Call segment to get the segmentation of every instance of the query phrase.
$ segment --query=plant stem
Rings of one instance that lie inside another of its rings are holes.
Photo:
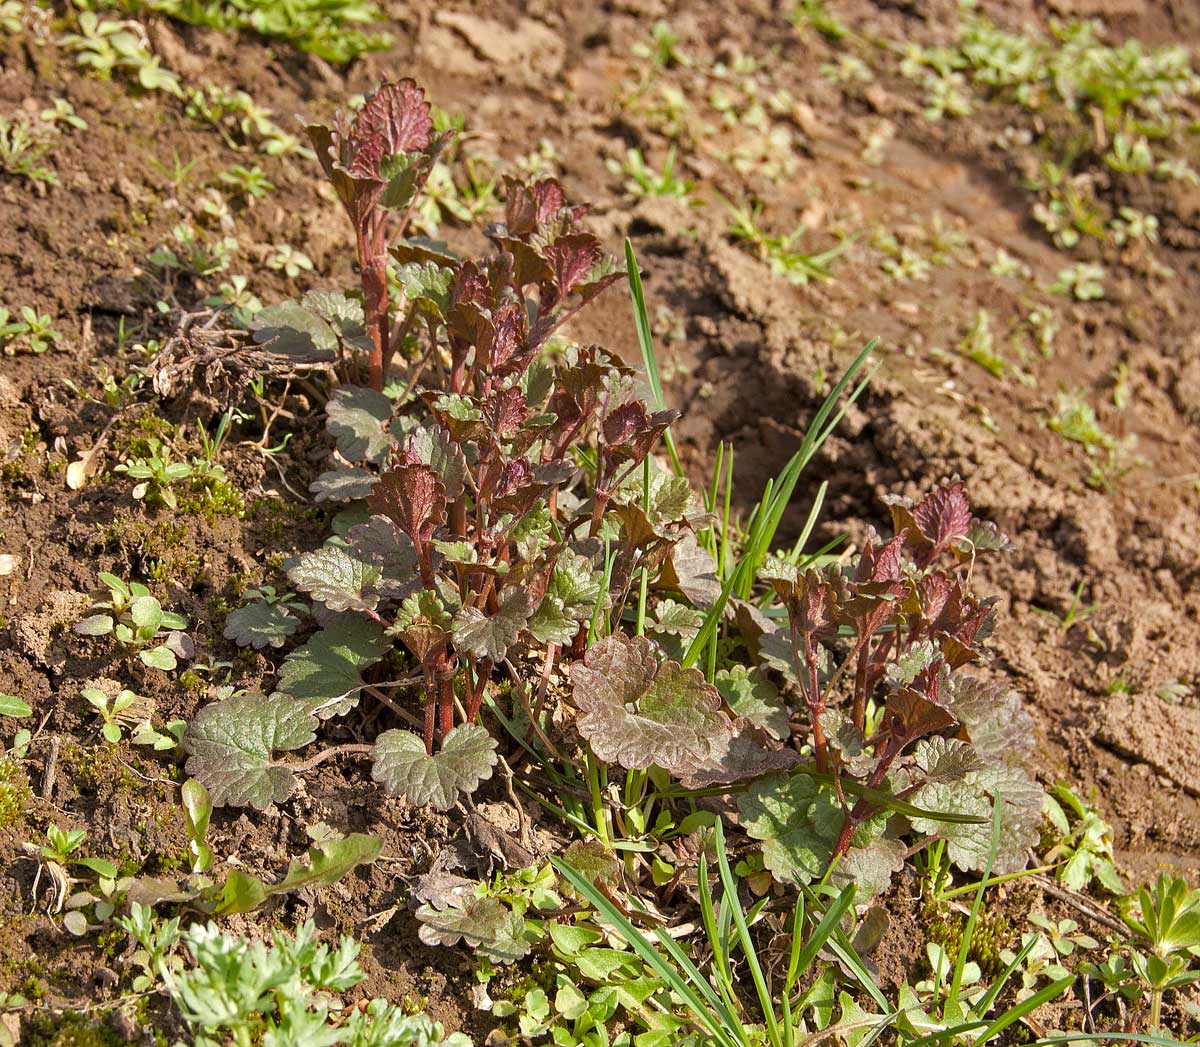
[[[611,847],[611,835],[609,831],[607,812],[604,805],[600,779],[600,771],[599,762],[589,748],[585,756],[587,777],[590,791],[593,823],[601,842],[607,847]]]
[[[283,765],[294,773],[301,773],[309,770],[330,759],[343,754],[363,754],[371,752],[374,748],[373,744],[357,743],[348,743],[323,750],[307,760]]]

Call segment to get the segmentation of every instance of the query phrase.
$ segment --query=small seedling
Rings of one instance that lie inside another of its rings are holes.
[[[1103,298],[1105,293],[1103,281],[1106,275],[1105,267],[1092,263],[1079,263],[1059,271],[1056,282],[1047,288],[1048,293],[1058,294],[1073,298],[1078,301],[1089,301]]]
[[[219,182],[234,195],[243,197],[250,201],[264,197],[276,188],[258,165],[248,168],[241,165],[236,165],[219,175]]]
[[[659,20],[652,26],[649,42],[636,42],[630,50],[635,57],[650,60],[657,68],[666,69],[691,66],[691,60],[679,47],[680,39],[668,22]]]
[[[87,122],[77,114],[73,106],[67,99],[60,97],[55,97],[51,108],[44,109],[40,114],[40,120],[49,125],[62,124],[72,129],[79,130],[86,130],[88,126]]]
[[[0,308],[0,346],[6,347],[12,342],[18,340],[24,341],[32,352],[40,354],[49,350],[62,336],[53,326],[53,319],[48,315],[39,313],[29,305],[20,308],[20,319],[13,319],[7,309]]]
[[[1044,856],[1045,864],[1057,864],[1055,875],[1060,882],[1077,891],[1085,890],[1094,880],[1115,896],[1123,896],[1126,890],[1114,865],[1111,827],[1075,793],[1064,784],[1058,784],[1047,793],[1044,804],[1044,813],[1058,835],[1058,839]]]
[[[115,697],[97,688],[86,688],[81,691],[81,696],[92,706],[103,721],[101,733],[108,742],[116,745],[122,738],[122,722],[128,723],[129,718],[121,715],[139,699],[134,692],[122,689]]]
[[[267,258],[267,265],[270,269],[284,273],[289,279],[295,279],[303,272],[311,272],[315,266],[312,260],[304,253],[288,244],[276,244],[273,251]]]
[[[759,257],[768,264],[771,270],[794,284],[803,285],[813,280],[832,280],[830,265],[845,249],[847,244],[843,243],[823,252],[805,253],[796,250],[796,245],[805,232],[802,226],[788,235],[777,236],[768,233],[757,223],[762,211],[761,203],[735,205],[725,201],[731,216],[729,235],[750,245]]]
[[[114,468],[114,472],[124,474],[137,481],[132,492],[133,498],[138,501],[145,500],[149,506],[162,505],[175,511],[178,507],[177,497],[172,489],[173,485],[192,478],[196,474],[193,465],[185,461],[173,461],[171,447],[156,437],[151,437],[146,440],[149,451],[147,456],[129,459]]]
[[[188,652],[190,642],[182,631],[187,628],[187,620],[182,616],[163,610],[158,600],[151,595],[147,587],[137,582],[127,584],[113,575],[102,572],[98,577],[108,590],[109,599],[95,603],[92,610],[97,612],[77,623],[73,630],[80,635],[96,637],[111,635],[126,649],[137,650],[141,661],[149,666],[169,671],[177,667],[177,655]],[[169,633],[165,642],[146,650],[164,629]]]
[[[225,270],[239,249],[239,242],[232,235],[216,238],[188,223],[180,223],[172,229],[173,246],[161,245],[152,252],[149,259],[152,264],[168,272],[177,271],[198,278],[209,276]]]
[[[628,149],[624,162],[610,160],[606,163],[610,171],[626,175],[625,190],[629,195],[637,197],[644,196],[667,197],[689,202],[695,184],[691,180],[678,178],[675,173],[676,147],[672,145],[668,151],[662,171],[656,171],[646,163],[640,150],[635,148]]]
[[[23,117],[0,116],[0,170],[14,176],[26,178],[33,183],[39,193],[44,194],[48,186],[58,186],[59,180],[54,170],[42,163],[52,149],[52,143],[31,121]]]
[[[1052,610],[1031,605],[1031,610],[1054,619],[1058,624],[1059,632],[1066,633],[1075,625],[1085,624],[1099,606],[1095,604],[1086,606],[1082,605],[1082,593],[1086,584],[1086,580],[1081,580],[1074,591],[1071,601],[1065,613],[1061,616]],[[1089,638],[1095,638],[1094,632],[1088,627]]]

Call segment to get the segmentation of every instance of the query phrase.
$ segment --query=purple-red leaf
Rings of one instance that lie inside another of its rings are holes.
[[[589,233],[575,233],[561,237],[543,249],[542,256],[553,269],[557,300],[562,301],[580,284],[587,278],[602,256],[602,249],[598,238]]]
[[[423,464],[405,464],[392,469],[382,475],[368,498],[368,507],[372,513],[388,517],[408,536],[419,550],[427,543],[439,524],[443,522],[446,505],[445,490],[434,469]]]

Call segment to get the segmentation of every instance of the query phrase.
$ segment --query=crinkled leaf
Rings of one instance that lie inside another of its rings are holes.
[[[325,501],[345,502],[367,497],[370,493],[376,479],[376,474],[362,467],[351,467],[329,470],[319,475],[310,485],[309,489],[317,503]]]
[[[771,746],[769,736],[745,719],[735,722],[734,733],[718,743],[704,761],[679,772],[681,785],[689,789],[699,789],[718,784],[725,785],[792,768],[800,761],[800,756],[795,750]]]
[[[856,884],[855,901],[865,901],[882,893],[889,887],[894,874],[903,868],[907,849],[904,841],[890,836],[881,836],[862,847],[852,847],[839,863],[831,878],[834,887],[841,887],[850,881]]]
[[[567,612],[560,597],[548,593],[527,623],[528,632],[541,644],[568,645],[578,633],[581,619],[575,617]]]
[[[531,948],[524,938],[525,920],[497,898],[473,896],[462,900],[461,906],[452,904],[440,909],[428,904],[419,907],[415,915],[422,925],[418,933],[422,941],[429,945],[453,946],[462,941],[482,957],[495,963],[510,964],[524,957]]]
[[[1012,548],[1013,544],[1007,535],[1000,531],[998,527],[992,522],[973,518],[964,543],[966,552],[1001,551]]]
[[[515,544],[521,560],[530,561],[536,559],[551,543],[551,515],[547,506],[539,505],[514,524],[509,534],[509,540]]]
[[[426,753],[424,743],[418,735],[404,730],[388,730],[377,738],[373,754],[372,777],[392,795],[405,797],[413,806],[431,806],[438,810],[447,810],[463,796],[473,793],[479,783],[489,778],[496,761],[496,742],[484,727],[476,724],[460,724],[446,735],[438,752],[431,756]]]
[[[474,565],[480,565],[478,549],[471,542],[464,540],[448,541],[434,540],[432,544],[435,550],[448,562],[453,564]],[[503,564],[487,565],[487,569],[493,570],[498,574],[507,573],[507,565]]]
[[[944,549],[966,537],[969,532],[971,513],[962,480],[955,479],[942,484],[926,495],[913,511],[913,519],[923,534],[937,546]]]
[[[326,427],[335,440],[339,452],[350,462],[364,460],[379,464],[386,460],[392,442],[387,427],[393,412],[392,402],[384,394],[365,387],[347,385],[334,389],[326,406]]]
[[[352,527],[345,533],[350,549],[356,558],[374,564],[380,571],[380,578],[374,587],[383,595],[394,598],[407,596],[420,584],[416,569],[416,555],[410,539],[387,517],[374,514],[364,523]]]
[[[288,654],[280,668],[277,685],[278,691],[295,699],[322,719],[344,714],[357,704],[362,670],[380,660],[390,647],[381,624],[354,614],[342,614],[335,617],[306,643]]]
[[[800,773],[789,776],[777,774],[755,781],[738,799],[742,827],[751,838],[762,841],[764,866],[780,881],[795,884],[807,884],[822,876],[830,861],[833,845],[840,830],[842,811],[832,791],[822,789],[811,775]]]
[[[300,749],[314,740],[317,721],[303,703],[243,693],[204,707],[189,724],[184,737],[184,748],[188,755],[185,771],[206,786],[214,806],[252,806],[261,810],[275,802],[283,802],[291,793],[295,778],[289,768],[274,762],[274,753]]]
[[[309,849],[305,858],[296,858],[291,861],[284,879],[270,888],[270,893],[284,893],[307,887],[331,884],[339,880],[357,866],[373,862],[382,851],[383,843],[377,837],[360,833],[352,833],[346,837],[321,843]]]
[[[988,762],[968,743],[955,739],[934,737],[919,741],[913,751],[914,764],[928,781],[957,781],[963,779],[970,772],[984,769]]]
[[[296,301],[286,301],[262,309],[249,320],[255,342],[272,352],[285,356],[294,361],[308,363],[331,360],[335,358],[338,341],[336,332],[320,315]]]
[[[685,669],[671,660],[660,664],[655,646],[649,639],[615,634],[592,646],[582,663],[574,664],[571,675],[574,704],[584,713],[577,719],[577,728],[599,758],[633,770],[657,765],[673,771],[701,763],[728,741],[734,726],[721,710],[721,694],[694,668]]]
[[[663,599],[655,606],[652,628],[656,634],[667,634],[690,639],[698,632],[704,617],[696,609],[669,599]]]
[[[958,781],[934,781],[921,787],[911,798],[913,803],[927,810],[972,815],[984,819],[979,823],[946,823],[933,819],[911,818],[914,831],[945,836],[950,859],[964,871],[980,872],[986,867],[991,847],[993,804],[998,794],[1002,801],[1000,842],[992,867],[992,873],[1001,874],[1018,871],[1026,866],[1030,849],[1039,839],[1044,795],[1039,785],[1023,769],[994,764],[968,772]]]
[[[408,450],[419,462],[432,468],[444,487],[447,501],[453,502],[463,493],[466,470],[466,462],[461,448],[451,440],[449,433],[439,425],[423,425],[412,432]]]
[[[301,554],[297,563],[288,570],[288,578],[299,591],[307,593],[332,611],[371,611],[378,605],[379,595],[372,589],[383,575],[379,566],[358,559],[337,546],[325,546],[320,549]]]
[[[790,732],[788,711],[775,687],[761,669],[735,665],[731,668],[718,671],[713,682],[726,703],[737,716],[745,718],[777,740],[787,737]]]
[[[302,300],[302,305],[326,321],[346,344],[358,348],[368,348],[371,343],[365,329],[364,309],[361,302],[337,291],[315,290],[306,293]]]
[[[866,752],[863,734],[848,715],[836,707],[829,707],[820,714],[819,721],[829,746],[836,752],[840,764],[854,777],[863,777],[874,768],[876,762],[874,756]]]
[[[561,300],[586,280],[602,256],[602,247],[597,237],[589,233],[573,233],[559,238],[540,252],[553,271],[553,281],[557,289],[557,297]]]
[[[444,518],[446,505],[445,488],[431,467],[422,464],[398,466],[383,474],[368,500],[371,513],[388,517],[415,543],[426,543]]]
[[[448,310],[450,301],[450,288],[454,273],[453,268],[434,261],[408,262],[397,267],[396,274],[406,299],[410,302],[419,303],[419,307],[427,314],[437,319],[443,318]]]
[[[932,641],[917,641],[896,660],[888,663],[885,672],[887,679],[897,687],[906,687],[912,683],[920,673],[930,665],[937,653],[937,648]]]
[[[989,760],[1009,761],[1028,754],[1034,743],[1034,727],[1032,719],[1024,709],[1019,692],[1001,682],[991,683],[970,675],[958,674],[953,677],[953,683],[947,702],[960,722],[976,751]]]
[[[269,646],[279,648],[298,629],[300,622],[287,608],[277,603],[272,604],[259,600],[238,608],[228,615],[223,632],[224,637],[243,647],[248,646],[258,650]]]
[[[369,96],[353,118],[341,144],[346,174],[355,179],[378,180],[382,177],[381,166],[384,159],[426,149],[431,142],[433,127],[431,111],[423,90],[411,79],[405,78],[395,82],[385,81]]]
[[[601,593],[602,574],[593,568],[591,560],[586,556],[571,549],[566,549],[559,556],[552,573],[548,591],[560,599],[569,613],[591,614]]]
[[[509,650],[516,642],[530,615],[529,595],[522,587],[514,586],[506,590],[501,597],[498,612],[489,616],[477,608],[463,607],[455,616],[451,629],[454,644],[459,651],[477,658],[488,658],[497,663],[503,660]]]

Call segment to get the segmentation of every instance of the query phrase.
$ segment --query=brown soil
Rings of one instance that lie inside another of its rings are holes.
[[[820,482],[830,485],[815,543],[885,523],[884,493],[917,494],[943,475],[962,474],[978,512],[1008,531],[1017,548],[981,570],[980,587],[1002,598],[993,669],[1021,687],[1039,724],[1038,776],[1068,782],[1114,824],[1119,866],[1132,882],[1169,868],[1200,877],[1200,710],[1155,696],[1169,680],[1200,688],[1200,494],[1199,190],[1171,192],[1149,181],[1121,201],[1161,216],[1164,242],[1152,252],[1175,278],[1150,277],[1138,257],[1110,267],[1105,300],[1079,304],[1040,291],[1068,261],[1030,221],[1016,158],[993,147],[1005,115],[984,109],[968,120],[928,123],[915,110],[902,80],[836,89],[816,72],[837,53],[813,32],[797,32],[772,3],[673,5],[616,0],[608,4],[394,5],[396,48],[340,71],[288,49],[164,23],[150,25],[156,50],[187,79],[237,86],[280,115],[322,112],[386,74],[414,76],[446,110],[467,112],[478,150],[509,159],[549,139],[574,196],[596,201],[596,223],[615,249],[630,234],[647,277],[648,301],[671,308],[683,337],[663,343],[668,399],[685,411],[676,431],[695,479],[705,480],[719,441],[734,445],[739,507],[744,510],[791,452],[831,383],[868,338],[879,338],[880,373],[807,473],[785,527],[797,531]],[[213,287],[158,287],[144,260],[180,218],[188,195],[234,163],[260,163],[280,189],[234,217],[243,252],[235,264],[264,302],[351,278],[340,215],[319,194],[314,164],[242,154],[183,115],[176,101],[78,75],[39,22],[23,36],[0,36],[0,112],[44,108],[55,95],[70,99],[90,130],[64,136],[52,159],[63,185],[39,196],[25,182],[0,176],[0,287],[9,309],[31,302],[54,317],[65,338],[51,353],[5,357],[0,384],[0,551],[17,557],[16,571],[0,579],[0,690],[29,700],[42,730],[26,762],[34,795],[22,820],[0,828],[0,990],[42,985],[49,1003],[66,1008],[102,992],[112,958],[94,937],[81,946],[30,906],[35,865],[19,848],[51,823],[88,829],[95,852],[150,871],[176,872],[187,844],[174,795],[180,769],[126,745],[95,748],[96,724],[77,695],[90,680],[111,674],[111,649],[70,635],[101,570],[141,579],[160,560],[168,580],[153,587],[166,606],[188,616],[199,651],[234,662],[236,683],[247,687],[273,671],[270,657],[241,655],[219,636],[223,610],[246,585],[275,581],[271,563],[321,540],[327,519],[295,496],[320,469],[329,446],[302,393],[289,396],[291,442],[274,460],[234,447],[224,463],[250,510],[245,517],[156,512],[132,500],[128,480],[108,473],[155,410],[174,423],[197,417],[188,403],[117,410],[69,391],[67,381],[98,397],[100,368],[120,376],[142,361],[133,343],[169,333],[155,300],[191,307]],[[757,194],[778,230],[804,222],[821,248],[836,226],[862,235],[834,264],[834,281],[793,287],[727,238],[724,209],[626,200],[603,162],[634,144],[661,163],[666,139],[632,123],[617,105],[630,47],[665,16],[697,59],[756,53],[795,100],[791,118],[799,168],[777,184],[753,173],[740,180],[703,151],[680,159],[704,196]],[[363,935],[370,993],[426,1000],[436,1018],[486,1034],[470,1007],[467,959],[419,945],[407,907],[409,879],[467,827],[416,813],[364,786],[356,768],[324,768],[301,798],[270,818],[218,811],[213,847],[269,878],[280,875],[313,821],[383,835],[386,859],[317,896],[289,898],[282,914]],[[1059,388],[1084,388],[1109,432],[1136,436],[1140,463],[1104,493],[1084,486],[1089,458],[1045,426]],[[954,352],[979,308],[991,311],[997,343],[1037,305],[1052,309],[1061,327],[1050,359],[1033,352],[1020,362],[1030,381],[1000,380]],[[828,6],[863,35],[930,42],[946,38],[954,4],[847,1]],[[1111,11],[1110,26],[1152,42],[1200,43],[1200,13],[1189,3],[1126,5],[1055,0],[1051,13]],[[892,283],[864,245],[879,225],[919,244],[936,219],[965,238],[924,282]],[[156,702],[156,722],[192,715],[206,691],[122,662],[126,684]],[[637,358],[632,319],[618,289],[573,332]],[[880,966],[893,981],[911,966],[912,909],[898,904]],[[100,475],[79,492],[67,489],[63,471],[112,423]],[[262,265],[273,243],[297,244],[315,261],[315,272],[291,282]],[[1092,617],[1065,631],[1042,610],[1064,613],[1079,582]],[[1029,266],[1033,283],[988,272],[997,247]],[[1044,18],[1047,4],[983,4],[1007,22]],[[885,118],[895,129],[877,165],[863,163],[863,146]],[[1127,367],[1130,401],[1122,412],[1109,405],[1117,365]],[[166,176],[178,160],[196,163],[186,188]],[[118,346],[120,318],[137,335]],[[1109,692],[1119,678],[1136,697]]]

